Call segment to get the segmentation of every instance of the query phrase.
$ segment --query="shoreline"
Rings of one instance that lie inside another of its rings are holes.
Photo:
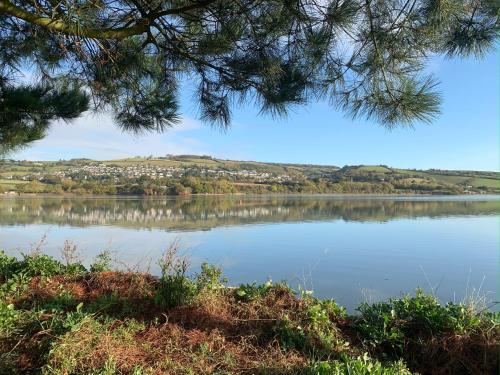
[[[434,197],[438,198],[453,197],[496,197],[500,198],[500,194],[488,193],[449,194],[417,193],[376,193],[372,194],[358,193],[273,193],[201,193],[174,195],[136,195],[116,194],[112,195],[80,194],[74,194],[70,193],[64,194],[36,193],[0,193],[0,199],[33,198],[74,198],[97,199],[103,199],[107,198],[112,199],[163,199],[167,198],[174,199],[187,199],[191,197],[329,197],[333,198],[338,197],[364,197],[368,198],[387,197]]]
[[[38,369],[73,374],[110,373],[145,374],[167,373],[172,374],[222,374],[305,375],[352,373],[348,369],[357,368],[360,374],[413,375],[446,370],[446,373],[467,373],[472,367],[479,373],[499,373],[500,315],[483,309],[481,300],[442,304],[434,297],[417,289],[416,293],[373,303],[360,303],[357,314],[350,314],[333,300],[314,298],[309,291],[294,291],[286,283],[244,284],[229,288],[220,268],[204,263],[198,273],[188,274],[188,262],[174,245],[168,249],[159,261],[162,271],[160,278],[138,270],[119,271],[111,267],[112,262],[109,253],[103,252],[96,256],[88,269],[81,264],[71,247],[63,253],[64,263],[44,254],[36,253],[17,259],[0,252],[0,316],[4,319],[0,327],[0,373],[30,372]]]

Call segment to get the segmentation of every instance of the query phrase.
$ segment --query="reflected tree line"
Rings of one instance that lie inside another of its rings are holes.
[[[498,215],[498,200],[455,200],[389,199],[359,199],[354,198],[336,199],[308,197],[262,197],[212,196],[210,197],[194,197],[174,199],[108,199],[58,198],[8,199],[0,200],[0,225],[46,224],[80,226],[99,225],[108,225],[139,228],[160,228],[182,230],[209,229],[226,225],[254,224],[272,222],[325,221],[334,220],[369,222],[382,222],[400,218],[416,218],[421,217],[434,218],[469,215]]]

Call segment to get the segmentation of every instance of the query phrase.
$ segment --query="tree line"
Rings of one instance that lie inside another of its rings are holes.
[[[145,176],[135,179],[123,179],[115,182],[109,179],[99,179],[77,180],[55,177],[46,177],[40,181],[36,179],[23,184],[16,184],[15,191],[19,193],[51,194],[134,195],[150,196],[171,195],[212,194],[234,194],[238,193],[255,194],[277,193],[286,194],[294,193],[299,194],[394,194],[402,193],[451,194],[460,194],[465,192],[465,186],[409,179],[386,181],[353,181],[349,180],[335,181],[323,178],[309,179],[305,178],[295,181],[279,182],[269,181],[245,183],[222,179],[189,176],[177,179],[168,178],[154,179]],[[487,191],[486,187],[482,190]]]

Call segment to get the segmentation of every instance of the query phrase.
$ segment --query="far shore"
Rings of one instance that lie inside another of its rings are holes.
[[[100,194],[77,194],[69,193],[61,194],[39,193],[16,193],[11,192],[7,193],[0,193],[0,199],[33,198],[78,198],[101,199],[109,198],[114,199],[120,198],[125,199],[162,199],[167,198],[184,199],[192,197],[208,196],[231,197],[310,197],[390,197],[468,197],[477,197],[481,196],[488,197],[500,197],[500,194],[488,193],[447,194],[437,193],[380,193],[369,194],[365,193],[273,193],[199,193],[172,195],[136,195],[116,194],[112,195]]]

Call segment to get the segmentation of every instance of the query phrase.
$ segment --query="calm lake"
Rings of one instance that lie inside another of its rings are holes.
[[[294,287],[301,286],[321,297],[332,297],[352,311],[362,300],[374,301],[413,291],[418,285],[427,291],[433,290],[442,301],[459,300],[477,293],[496,302],[498,293],[499,253],[499,201],[497,196],[437,197],[242,196],[207,196],[201,197],[149,199],[91,198],[24,198],[0,199],[0,248],[15,256],[27,251],[45,236],[42,251],[57,256],[65,240],[70,240],[78,246],[86,264],[102,249],[110,249],[116,258],[130,265],[139,263],[145,268],[150,260],[150,272],[158,273],[156,260],[169,244],[177,238],[191,257],[194,271],[204,261],[220,265],[231,284],[285,279]]]

